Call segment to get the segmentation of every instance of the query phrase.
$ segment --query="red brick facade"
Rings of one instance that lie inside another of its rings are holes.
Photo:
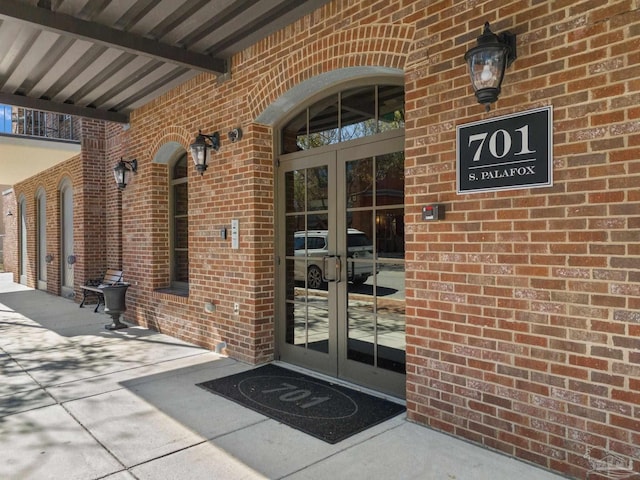
[[[60,264],[64,259],[60,259],[61,245],[61,202],[60,189],[65,181],[73,186],[74,235],[74,252],[77,262],[74,266],[74,280],[76,285],[82,285],[87,279],[102,276],[107,261],[105,240],[109,239],[105,221],[109,216],[105,205],[111,201],[105,190],[105,125],[101,122],[83,119],[79,126],[82,137],[81,154],[66,162],[55,166],[44,172],[14,186],[13,192],[5,196],[5,210],[11,209],[14,214],[6,223],[5,270],[12,271],[16,282],[20,280],[19,264],[20,239],[18,223],[21,216],[20,203],[23,198],[26,206],[25,218],[27,229],[27,249],[29,261],[25,264],[28,285],[35,287],[37,283],[37,204],[36,199],[39,191],[43,191],[46,199],[46,224],[47,254],[53,255],[53,260],[47,264],[47,291],[56,294],[61,294]],[[110,235],[119,236],[116,229]],[[112,198],[118,192],[109,192]]]
[[[337,0],[232,58],[230,77],[219,79],[203,74],[132,113],[130,128],[84,121],[82,155],[14,187],[16,200],[27,198],[27,219],[32,219],[37,188],[47,192],[47,235],[53,252],[59,252],[59,184],[65,176],[73,182],[78,285],[108,268],[123,268],[130,284],[126,319],[211,348],[224,341],[231,356],[254,364],[273,360],[275,347],[275,214],[274,143],[279,121],[263,122],[264,114],[294,87],[321,75],[355,67],[401,72],[404,76],[406,101],[405,137],[407,402],[408,418],[576,478],[584,478],[590,467],[587,451],[596,459],[615,452],[640,469],[640,65],[640,6],[637,1],[544,2],[526,1],[360,2]],[[553,187],[460,195],[456,193],[456,125],[549,105],[553,106],[554,182]],[[200,129],[206,133],[220,131],[224,144],[202,177],[189,165],[189,297],[157,291],[169,285],[169,212],[167,166],[157,160],[167,144],[187,150]],[[486,20],[497,33],[508,29],[517,34],[518,59],[506,72],[501,97],[488,114],[474,98],[463,53],[474,44]],[[138,159],[138,173],[122,193],[117,191],[110,172],[120,157]],[[421,206],[433,203],[446,204],[446,221],[422,222]],[[239,251],[218,233],[233,220],[239,219],[242,231]],[[17,252],[5,241],[5,265],[17,274]],[[48,291],[60,293],[55,261],[49,274]],[[226,138],[226,131],[241,126],[243,139],[232,145]],[[36,248],[33,219],[28,224],[30,259]],[[208,301],[217,307],[212,314],[203,309]],[[32,265],[27,283],[36,285]],[[7,238],[16,233],[8,223]]]
[[[13,218],[17,211],[17,205],[14,193],[12,189],[6,189],[3,193],[3,207],[2,216],[4,220],[3,260],[3,267],[5,272],[18,272],[18,267],[17,263],[18,259],[17,221]]]

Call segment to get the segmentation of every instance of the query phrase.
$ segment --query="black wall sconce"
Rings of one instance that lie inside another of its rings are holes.
[[[211,155],[211,150],[219,151],[220,145],[220,136],[218,132],[216,132],[210,135],[202,134],[201,129],[193,144],[190,145],[190,148],[197,172],[202,175],[207,168]]]
[[[131,174],[137,174],[137,160],[125,161],[121,158],[121,159],[118,163],[114,168],[114,174],[115,180],[119,190],[123,190],[127,185],[130,182]]]
[[[496,102],[499,96],[504,75],[505,69],[510,66],[517,57],[516,52],[516,35],[507,31],[498,35],[493,33],[490,28],[489,22],[485,22],[483,34],[477,38],[477,45],[466,52],[464,58],[468,64],[472,83],[478,102],[485,105],[487,113],[490,109],[490,104]]]
[[[8,217],[9,217],[13,216],[13,214],[11,210],[9,210],[6,215]]]

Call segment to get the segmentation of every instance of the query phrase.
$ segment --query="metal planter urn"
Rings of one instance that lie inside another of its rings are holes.
[[[113,285],[101,287],[104,296],[105,306],[104,312],[112,317],[112,323],[109,325],[105,325],[106,330],[114,330],[126,328],[129,326],[119,321],[121,314],[126,311],[126,292],[129,286],[129,283],[119,283]]]

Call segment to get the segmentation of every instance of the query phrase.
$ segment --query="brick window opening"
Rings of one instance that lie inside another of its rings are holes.
[[[188,217],[188,181],[187,156],[186,152],[180,156],[169,170],[169,189],[171,210],[169,214],[170,230],[170,259],[171,263],[170,276],[170,287],[173,293],[184,295],[188,295],[189,285],[189,262],[188,239],[189,222]]]

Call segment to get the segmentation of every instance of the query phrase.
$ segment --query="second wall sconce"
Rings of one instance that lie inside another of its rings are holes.
[[[490,104],[496,102],[499,96],[504,75],[505,69],[510,66],[517,57],[516,52],[516,35],[507,31],[497,35],[491,31],[489,22],[485,22],[483,34],[477,38],[477,45],[466,52],[464,58],[468,64],[472,83],[478,102],[485,105],[487,113],[490,109]]]
[[[121,159],[118,163],[114,168],[114,174],[115,180],[119,190],[123,190],[129,183],[131,178],[131,173],[136,174],[138,165],[136,159],[129,161],[124,161],[121,157]]]
[[[201,129],[193,144],[190,145],[190,148],[197,172],[202,175],[207,168],[211,155],[211,150],[219,151],[220,145],[220,136],[218,132],[216,132],[210,135],[202,134]]]

